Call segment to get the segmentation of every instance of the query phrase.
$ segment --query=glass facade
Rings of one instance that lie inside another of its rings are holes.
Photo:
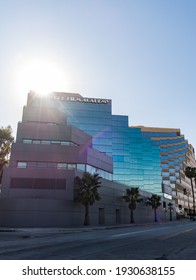
[[[161,159],[160,154],[160,147],[153,141],[149,138],[143,136],[140,128],[129,127],[128,116],[116,115],[112,115],[112,104],[111,100],[104,100],[101,102],[93,102],[98,99],[92,99],[85,103],[86,98],[80,97],[76,98],[77,95],[72,94],[72,97],[63,97],[70,95],[65,93],[54,93],[54,95],[44,101],[42,106],[53,106],[57,107],[66,115],[67,123],[76,127],[86,132],[93,137],[93,148],[105,153],[113,158],[113,180],[131,187],[138,187],[143,190],[162,195]],[[36,106],[36,99],[33,100],[33,106]]]
[[[188,143],[185,139],[183,135],[181,135],[179,130],[174,130],[168,129],[168,131],[161,131],[161,129],[149,128],[146,127],[144,128],[141,127],[142,131],[142,135],[144,138],[151,139],[154,143],[160,149],[162,174],[163,192],[167,195],[174,196],[177,191],[176,183],[177,184],[181,182],[181,174],[183,173],[184,165],[187,157],[188,149]],[[149,131],[151,130],[158,130],[156,131]]]
[[[96,149],[109,155],[113,160],[113,180],[131,187],[138,187],[143,190],[161,195],[163,194],[166,198],[178,197],[178,193],[182,192],[183,188],[187,185],[187,181],[182,184],[184,174],[183,169],[188,158],[189,143],[181,134],[179,129],[154,128],[138,126],[139,127],[129,127],[129,123],[128,116],[112,114],[112,101],[106,99],[86,98],[78,94],[66,93],[53,93],[41,100],[32,94],[33,98],[28,98],[29,102],[32,106],[40,106],[54,107],[61,111],[66,118],[67,123],[84,131],[93,137],[92,146]],[[30,139],[24,139],[27,144]],[[74,143],[69,144],[74,146]],[[189,165],[194,165],[194,162]],[[42,144],[49,144],[44,142]]]
[[[112,118],[112,154],[114,165],[114,174],[113,176],[114,180],[123,183],[132,187],[138,187],[144,190],[162,195],[161,180],[160,153],[159,148],[150,139],[146,139],[142,137],[141,130],[137,128],[132,128],[128,126],[128,116],[118,116],[114,115]]]
[[[112,125],[111,104],[111,100],[106,104],[81,103],[77,102],[63,102],[64,107],[64,111],[67,117],[67,123],[76,127],[86,132],[93,137],[93,147],[102,152],[105,152],[107,155],[112,156]]]

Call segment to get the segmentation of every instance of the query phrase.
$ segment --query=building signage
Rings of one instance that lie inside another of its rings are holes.
[[[88,103],[104,104],[108,104],[109,102],[109,100],[107,99],[91,98],[79,97],[67,96],[63,95],[59,95],[51,94],[50,97],[51,99],[61,101],[75,102]]]

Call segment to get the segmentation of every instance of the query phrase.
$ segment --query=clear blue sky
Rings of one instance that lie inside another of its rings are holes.
[[[195,111],[196,101],[196,0],[190,0],[34,0],[0,0],[0,95],[1,113],[0,126],[5,126],[9,124],[16,130],[17,122],[21,120],[22,108],[25,104],[28,90],[33,89],[30,80],[35,73],[36,68],[40,61],[52,67],[56,74],[56,79],[51,86],[51,91],[78,92],[84,96],[108,98],[113,99],[113,113],[129,115],[130,125],[139,125],[161,127],[180,128],[196,149]],[[41,81],[47,83],[47,77],[38,71],[38,77]],[[48,80],[52,79],[52,71]],[[32,66],[33,61],[36,61],[36,65]]]

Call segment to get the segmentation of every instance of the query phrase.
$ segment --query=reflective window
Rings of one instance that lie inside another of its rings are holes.
[[[67,167],[67,163],[57,163],[57,169],[66,169]]]
[[[41,140],[41,144],[50,144],[50,141],[46,140]]]
[[[97,173],[97,168],[94,167],[89,165],[86,165],[86,171],[92,174]]]
[[[60,141],[57,141],[53,140],[49,142],[51,142],[51,144],[60,144]]]
[[[49,162],[47,164],[48,169],[49,168],[57,168],[57,163]]]
[[[76,164],[67,164],[67,168],[70,169],[76,169]]]
[[[40,140],[33,140],[32,143],[35,144],[40,144],[41,143]]]
[[[85,171],[85,164],[77,164],[77,170],[81,171]]]
[[[30,139],[23,139],[23,143],[27,144],[31,144],[32,142],[32,140]]]
[[[37,162],[28,162],[27,165],[29,167],[37,167]]]
[[[20,168],[26,168],[27,166],[27,162],[17,162],[17,167]]]
[[[61,141],[60,145],[61,143],[61,145],[70,146],[70,142],[66,141]]]

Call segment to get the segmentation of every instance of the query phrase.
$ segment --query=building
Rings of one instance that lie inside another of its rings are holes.
[[[143,137],[140,128],[129,128],[128,116],[114,115],[112,113],[112,101],[107,99],[90,98],[84,97],[78,94],[62,93],[59,92],[51,94],[44,98],[41,98],[33,92],[30,92],[28,98],[27,106],[37,107],[38,106],[44,107],[57,108],[65,114],[67,119],[67,123],[84,131],[88,134],[92,136],[92,144],[93,148],[105,153],[113,159],[113,181],[129,186],[139,186],[142,190],[162,195],[162,182],[160,160],[160,151],[158,146],[150,139]]]
[[[42,106],[34,107],[28,104],[23,110],[23,114],[22,121],[18,125],[16,141],[12,146],[10,161],[9,167],[5,168],[2,182],[1,205],[1,223],[8,226],[57,225],[71,224],[74,213],[72,213],[74,200],[74,179],[77,174],[86,171],[93,173],[98,172],[102,178],[112,179],[113,165],[111,157],[93,148],[92,147],[92,137],[75,127],[67,124],[66,117],[62,112],[57,109]],[[65,199],[65,205],[62,204]],[[64,213],[62,218],[62,212]]]
[[[190,166],[192,167],[196,166],[195,155],[194,148],[192,147],[181,133],[180,129],[158,128],[146,127],[140,126],[141,131],[143,137],[152,139],[151,140],[158,146],[160,150],[161,164],[161,170],[163,193],[168,198],[173,198],[177,207],[177,212],[183,214],[191,213],[193,210],[192,195],[192,191],[190,181],[185,175],[184,172],[186,166]],[[193,181],[194,187],[195,191],[195,183]],[[195,193],[196,196],[196,190]]]
[[[167,203],[177,204],[177,212],[187,210],[188,204],[191,209],[191,194],[185,197],[182,192],[184,188],[190,189],[190,181],[184,176],[183,168],[190,163],[194,166],[195,162],[193,149],[181,134],[180,130],[170,129],[135,127],[129,127],[128,116],[112,115],[112,101],[107,99],[83,97],[79,94],[56,92],[43,96],[31,91],[28,95],[27,104],[23,109],[22,121],[18,125],[16,141],[12,147],[9,167],[5,167],[2,183],[0,210],[0,221],[2,225],[11,226],[56,226],[79,225],[83,222],[82,207],[74,201],[74,179],[77,175],[81,176],[84,171],[92,173],[99,173],[102,178],[101,201],[92,206],[91,219],[91,225],[104,224],[129,223],[129,210],[126,204],[121,200],[127,187],[139,187],[143,198],[149,197],[153,193],[161,195],[163,204],[159,211],[159,220],[168,220]],[[136,222],[146,222],[153,221],[153,211],[141,203],[136,214]]]

